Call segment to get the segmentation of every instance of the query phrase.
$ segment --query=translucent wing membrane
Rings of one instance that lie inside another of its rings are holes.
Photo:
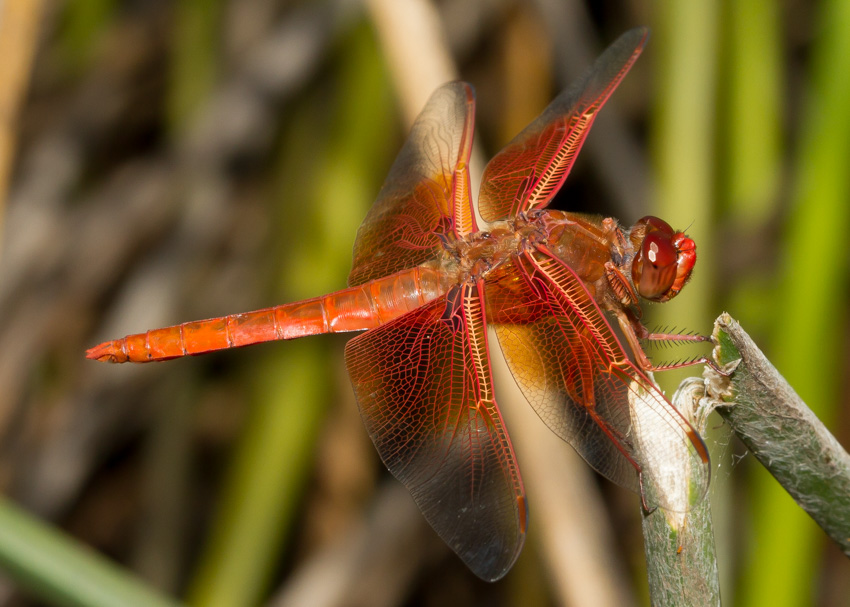
[[[501,281],[487,284],[487,310],[511,370],[522,391],[542,420],[559,436],[571,444],[593,468],[616,483],[641,493],[647,504],[683,512],[707,490],[709,477],[708,454],[700,437],[646,376],[629,360],[603,314],[581,280],[560,260],[538,252],[515,257],[511,263],[515,266]]]
[[[457,285],[447,295],[350,341],[346,349],[346,361],[365,425],[381,457],[392,473],[407,486],[426,518],[441,537],[478,576],[490,580],[498,579],[508,571],[522,548],[526,527],[526,501],[512,447],[493,396],[480,285]]]
[[[625,33],[602,54],[585,75],[562,93],[530,124],[490,161],[484,172],[479,199],[479,211],[483,219],[489,222],[506,219],[533,208],[542,208],[548,205],[568,174],[598,112],[618,85],[639,55],[648,36],[647,28],[637,28]]]
[[[354,261],[348,284],[354,286],[418,265],[430,259],[440,247],[441,238],[451,233],[458,236],[477,231],[469,193],[468,160],[473,139],[475,99],[471,86],[461,82],[452,82],[441,87],[432,94],[416,121],[375,202],[358,231],[354,247]]]

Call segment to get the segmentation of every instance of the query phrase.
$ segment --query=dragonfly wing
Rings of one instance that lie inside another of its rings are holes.
[[[529,402],[548,427],[575,448],[593,468],[616,483],[643,494],[646,503],[684,512],[707,491],[709,477],[708,452],[697,432],[628,357],[604,315],[580,278],[564,262],[537,251],[513,258],[514,271],[501,281],[487,284],[487,310],[512,373]],[[682,472],[682,462],[686,462],[686,473]]]
[[[468,161],[473,140],[475,99],[472,87],[464,82],[451,82],[440,87],[433,93],[415,122],[376,200],[359,229],[355,240],[353,268],[349,277],[349,285],[354,286],[416,266],[430,259],[441,246],[441,240],[450,234],[461,237],[477,230],[469,190]]]
[[[346,349],[346,361],[365,425],[381,457],[391,472],[407,486],[425,517],[441,537],[479,577],[496,581],[508,571],[522,548],[526,527],[526,500],[514,453],[493,394],[480,285],[456,285],[444,296],[350,341]]]
[[[583,77],[559,95],[544,111],[489,162],[483,175],[479,201],[479,210],[483,219],[489,222],[511,218],[524,211],[547,206],[566,178],[597,114],[640,54],[648,36],[647,28],[637,28],[625,33],[602,54]]]

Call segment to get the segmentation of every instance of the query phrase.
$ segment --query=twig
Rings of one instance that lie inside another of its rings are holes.
[[[724,402],[717,410],[748,448],[795,500],[840,547],[846,555],[850,555],[850,456],[772,365],[736,321],[724,312],[715,322],[714,338],[717,345],[714,352],[716,363],[723,365],[739,360],[738,366],[728,379],[707,369],[709,395]]]
[[[651,599],[653,604],[669,606],[720,605],[719,579],[712,525],[710,500],[707,496],[685,513],[670,513],[659,508],[643,517],[643,530]],[[705,417],[696,405],[705,394],[704,380],[697,378],[689,378],[683,382],[673,397],[673,404],[688,417],[696,429],[701,432],[705,429]]]

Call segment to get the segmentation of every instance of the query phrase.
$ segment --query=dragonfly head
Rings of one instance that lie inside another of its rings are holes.
[[[629,232],[629,238],[636,252],[632,263],[631,274],[634,285],[640,296],[650,301],[665,302],[676,296],[689,279],[696,260],[696,244],[682,232],[675,232],[665,221],[653,216],[646,216],[638,221]]]

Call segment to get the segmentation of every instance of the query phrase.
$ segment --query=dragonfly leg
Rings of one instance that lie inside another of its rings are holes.
[[[644,487],[643,476],[642,471],[638,470],[638,476],[640,491],[640,495],[642,507],[645,512],[647,516],[653,514],[657,510],[658,506],[654,506],[650,507],[647,502]]]
[[[697,365],[705,365],[721,375],[726,376],[731,375],[732,369],[723,370],[712,360],[705,356],[673,363],[661,364],[655,364],[647,356],[640,344],[640,340],[687,342],[711,342],[711,337],[694,334],[652,333],[640,322],[638,318],[624,311],[617,311],[617,316],[620,327],[624,334],[635,357],[636,363],[645,371],[653,372],[658,371],[665,371]]]
[[[645,332],[638,338],[651,341],[663,341],[686,342],[711,342],[711,337],[698,334],[688,333],[664,333],[650,332],[641,325]]]
[[[680,333],[650,332],[640,321],[636,315],[626,312],[628,322],[638,339],[652,341],[687,342],[711,342],[711,337],[693,333]]]
[[[625,277],[617,266],[611,262],[606,262],[604,266],[608,282],[620,302],[625,306],[630,306],[638,302],[638,296],[629,280]]]
[[[704,356],[673,363],[655,365],[650,361],[649,367],[644,370],[653,372],[660,371],[665,371],[689,367],[702,364],[707,366],[717,373],[725,377],[730,375],[734,369],[729,369],[725,370],[717,365],[713,360]]]

